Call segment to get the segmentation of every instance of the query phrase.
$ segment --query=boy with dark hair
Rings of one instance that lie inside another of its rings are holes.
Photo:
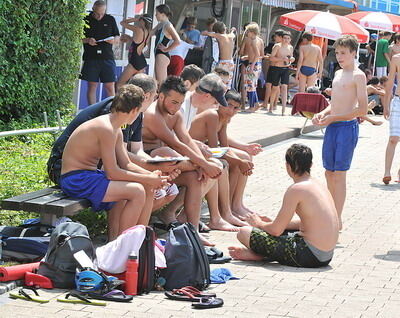
[[[301,44],[299,48],[299,57],[297,65],[297,69],[296,78],[299,82],[299,92],[305,92],[306,87],[310,87],[315,85],[317,78],[322,78],[323,65],[323,61],[321,49],[319,46],[312,43],[313,37],[311,33],[305,32],[302,36],[302,40]]]
[[[387,76],[387,70],[390,63],[389,41],[392,35],[392,33],[388,31],[385,31],[380,34],[379,39],[377,43],[376,54],[376,59],[375,63],[376,71],[376,76],[379,78],[383,76]]]
[[[234,259],[259,261],[263,260],[271,262],[276,261],[283,265],[314,268],[328,265],[332,258],[334,249],[337,242],[339,225],[334,203],[331,195],[326,187],[311,177],[310,172],[312,164],[312,153],[309,147],[299,144],[293,144],[286,152],[286,168],[288,175],[295,181],[287,190],[284,196],[281,208],[275,220],[255,214],[250,215],[245,219],[252,227],[245,227],[240,229],[237,238],[246,247],[229,247],[229,253]],[[299,218],[294,219],[295,213]]]
[[[96,211],[112,209],[108,212],[108,232],[109,240],[113,240],[126,229],[137,224],[147,224],[149,219],[153,202],[153,194],[152,189],[158,189],[167,185],[168,176],[162,176],[160,171],[149,172],[132,163],[129,158],[126,148],[123,143],[121,126],[131,124],[139,115],[144,96],[143,90],[135,85],[128,84],[120,88],[113,101],[110,114],[103,115],[87,121],[74,130],[66,143],[62,158],[62,164],[60,182],[61,189],[68,195],[75,198],[84,198],[91,201],[92,209]],[[97,170],[100,158],[105,171]],[[117,203],[112,207],[113,202]]]
[[[270,58],[271,62],[275,63],[275,67],[273,72],[271,72],[271,80],[272,84],[271,95],[271,100],[274,101],[278,96],[281,91],[282,105],[282,117],[285,113],[285,110],[287,102],[287,93],[289,81],[289,68],[290,64],[294,61],[293,52],[293,48],[291,44],[291,35],[289,32],[283,31],[282,42],[276,44],[273,49]]]
[[[332,83],[331,98],[331,104],[325,109],[313,117],[313,124],[321,126],[327,126],[326,132],[324,136],[324,140],[322,152],[323,165],[326,170],[325,174],[327,181],[328,187],[334,199],[339,219],[340,229],[342,228],[342,221],[341,217],[346,197],[346,173],[350,168],[354,150],[357,144],[359,127],[357,117],[362,117],[366,115],[368,103],[367,94],[366,76],[355,64],[355,59],[358,47],[357,39],[351,35],[344,35],[336,41],[334,45],[336,55],[338,62],[342,69],[337,71]]]
[[[180,75],[188,92],[191,92],[195,90],[200,80],[205,74],[203,70],[199,67],[197,65],[191,64],[184,67]]]

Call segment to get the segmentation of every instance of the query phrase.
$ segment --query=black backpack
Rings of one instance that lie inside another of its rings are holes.
[[[168,235],[165,248],[165,255],[167,264],[167,268],[163,270],[161,275],[166,279],[165,289],[170,290],[187,286],[192,286],[202,290],[208,287],[210,283],[210,268],[208,259],[203,245],[193,225],[189,223],[186,223],[170,229]]]
[[[140,248],[139,253],[138,279],[138,283],[137,294],[139,295],[143,294],[147,294],[154,289],[156,277],[155,264],[155,255],[154,251],[155,239],[155,235],[154,230],[150,227],[146,226],[145,238]]]
[[[54,287],[70,289],[75,288],[75,278],[76,270],[79,265],[73,255],[77,252],[83,250],[90,259],[94,259],[95,253],[92,242],[90,238],[86,227],[82,224],[71,222],[66,222],[58,225],[54,230],[51,235],[49,246],[44,260],[40,265],[37,273],[51,279],[53,283]]]

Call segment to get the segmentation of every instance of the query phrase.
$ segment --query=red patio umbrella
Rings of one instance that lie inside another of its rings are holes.
[[[367,29],[377,30],[381,31],[400,32],[400,16],[392,14],[380,12],[357,12],[344,16],[354,21],[362,26]]]
[[[369,39],[369,33],[363,27],[349,19],[348,18],[331,13],[312,10],[302,10],[288,13],[281,16],[279,22],[281,25],[300,31],[307,31],[316,36],[334,40],[345,34],[350,34],[355,36],[360,43],[367,43]]]

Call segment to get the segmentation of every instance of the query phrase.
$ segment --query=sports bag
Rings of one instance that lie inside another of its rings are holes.
[[[189,223],[184,223],[184,224],[171,228],[168,235],[165,247],[165,255],[167,263],[167,268],[162,271],[161,276],[166,279],[165,289],[170,290],[184,287],[185,286],[192,286],[202,290],[208,287],[210,283],[210,270],[208,258],[205,252],[204,247],[193,225]]]
[[[9,261],[16,261],[24,263],[28,263],[40,261],[46,253],[49,243],[49,237],[9,237],[2,240],[3,248],[2,259]]]
[[[81,224],[73,222],[65,222],[67,223],[62,223],[55,228],[51,236],[49,246],[44,260],[40,265],[37,273],[51,279],[55,288],[63,288],[70,289],[75,288],[75,278],[76,270],[79,265],[73,255],[77,252],[83,250],[92,261],[95,254],[92,242],[90,238],[86,227]]]

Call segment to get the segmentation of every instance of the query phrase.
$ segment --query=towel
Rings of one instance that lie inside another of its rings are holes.
[[[229,269],[225,268],[217,268],[213,270],[212,270],[210,275],[211,283],[217,284],[221,284],[225,283],[229,280],[234,279],[234,280],[238,280],[239,278],[233,276],[233,275]]]

